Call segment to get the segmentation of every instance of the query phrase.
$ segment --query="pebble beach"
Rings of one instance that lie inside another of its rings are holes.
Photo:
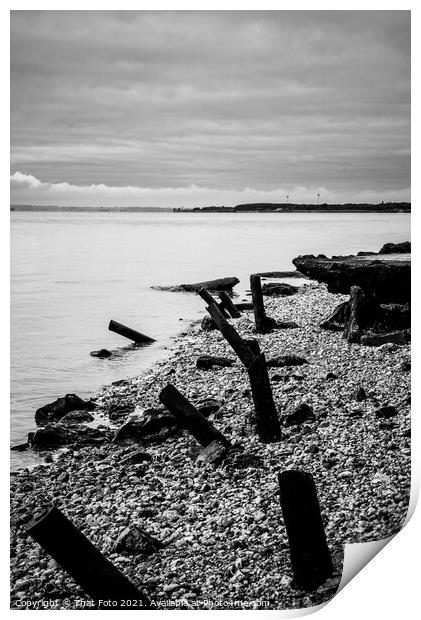
[[[193,403],[212,399],[218,405],[208,418],[235,446],[218,468],[195,461],[201,447],[187,431],[179,432],[159,443],[106,443],[96,446],[77,446],[49,452],[41,465],[11,473],[11,607],[20,609],[54,599],[56,609],[89,608],[89,598],[28,535],[22,525],[44,506],[54,503],[132,582],[148,595],[156,609],[284,609],[306,607],[324,602],[333,597],[341,578],[344,543],[379,540],[399,531],[406,518],[410,489],[410,345],[384,345],[378,348],[347,343],[342,334],[323,330],[318,325],[347,296],[329,294],[325,286],[312,283],[299,287],[298,293],[289,297],[264,297],[267,315],[283,322],[296,321],[297,329],[278,329],[264,335],[255,335],[252,310],[231,321],[243,338],[257,338],[266,358],[293,353],[309,362],[303,365],[269,369],[274,400],[282,415],[305,403],[313,407],[315,421],[283,428],[281,442],[262,445],[255,432],[253,403],[247,373],[219,331],[203,331],[198,323],[175,339],[167,356],[142,375],[107,386],[92,398],[95,404],[95,424],[116,430],[134,408],[158,407],[158,393],[170,382]],[[335,569],[333,577],[312,592],[293,589],[287,538],[279,501],[277,473],[292,468],[311,473],[315,481],[327,538]],[[158,544],[140,553],[116,551],[115,544],[124,530],[136,524],[151,535]],[[197,370],[196,359],[204,354],[233,358],[232,367]],[[139,449],[148,455],[142,462],[132,463],[126,458]],[[379,408],[395,407],[394,415],[381,416]]]

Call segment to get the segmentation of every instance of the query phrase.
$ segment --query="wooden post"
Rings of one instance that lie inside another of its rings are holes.
[[[155,342],[155,340],[122,324],[117,322],[118,321],[111,320],[109,324],[109,330],[114,332],[133,341],[137,344],[143,344]]]
[[[147,597],[137,589],[129,579],[112,564],[58,508],[52,506],[46,510],[37,518],[26,524],[25,529],[34,539],[75,581],[95,602],[98,609],[128,609],[124,604],[127,600],[137,601],[137,608],[150,609],[150,603]],[[112,603],[106,606],[107,602]]]
[[[277,324],[275,320],[266,316],[264,305],[260,276],[253,274],[250,277],[250,287],[252,295],[254,313],[255,319],[256,331],[259,333],[269,333]]]
[[[267,443],[278,442],[281,438],[281,430],[279,418],[273,398],[271,387],[264,354],[260,353],[253,361],[247,370],[249,376],[256,417],[256,426],[259,437],[262,442]]]
[[[188,401],[173,385],[169,384],[159,393],[159,400],[177,420],[180,425],[188,430],[200,444],[206,447],[215,440],[229,448],[232,444]]]
[[[210,292],[206,289],[205,288],[201,288],[198,292],[198,293],[205,302],[209,305],[215,304],[219,309],[222,314],[225,318],[229,318],[229,315],[227,311],[223,308],[222,304],[217,302]]]
[[[232,325],[225,320],[216,304],[212,304],[206,308],[224,337],[233,349],[246,368],[251,364],[255,357],[250,348],[241,337]]]
[[[238,318],[242,316],[242,314],[238,308],[233,304],[232,300],[228,294],[224,291],[219,293],[219,297],[221,301],[220,308],[226,310],[230,314],[232,318]]]
[[[292,586],[298,589],[314,590],[333,574],[333,567],[322,521],[315,483],[310,473],[294,470],[288,470],[278,474],[281,507],[288,537],[292,569],[294,577]]]

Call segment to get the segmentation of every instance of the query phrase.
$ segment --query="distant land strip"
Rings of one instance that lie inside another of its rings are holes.
[[[340,204],[307,204],[277,203],[256,203],[242,204],[232,207],[218,206],[196,207],[192,208],[174,207],[94,207],[70,206],[24,205],[10,205],[10,210],[14,212],[30,211],[47,212],[170,212],[203,213],[213,212],[220,213],[277,213],[308,212],[327,213],[325,212],[350,213],[372,212],[377,213],[411,213],[411,202],[390,202],[376,204],[363,203],[359,204],[350,203]]]

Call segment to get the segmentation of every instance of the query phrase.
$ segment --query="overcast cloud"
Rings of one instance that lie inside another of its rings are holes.
[[[328,202],[410,200],[410,12],[103,12],[12,12],[11,75],[11,174],[11,199],[13,203],[96,205],[185,206],[224,204],[261,200],[282,201],[288,192],[291,201],[315,201],[316,191]]]

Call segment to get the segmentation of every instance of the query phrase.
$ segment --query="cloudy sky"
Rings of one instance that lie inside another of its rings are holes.
[[[11,22],[11,203],[86,205],[195,206],[258,201],[284,202],[288,193],[292,202],[315,202],[318,191],[326,202],[410,200],[410,17],[408,11],[232,12],[120,12],[14,11]]]

